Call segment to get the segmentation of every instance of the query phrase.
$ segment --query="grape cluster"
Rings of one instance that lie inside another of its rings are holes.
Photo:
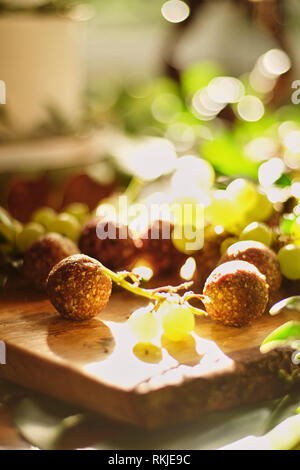
[[[151,341],[161,333],[169,340],[174,341],[184,341],[191,333],[194,329],[195,325],[195,320],[193,312],[187,305],[165,301],[156,310],[152,303],[133,312],[128,321],[129,328],[138,341],[145,342]]]
[[[212,224],[216,226],[220,225],[229,232],[234,234],[238,233],[251,222],[262,222],[266,221],[272,216],[273,210],[273,206],[266,195],[257,188],[254,183],[243,179],[236,179],[229,184],[225,190],[218,190],[213,193],[211,202],[206,211],[206,215]]]
[[[195,178],[202,175],[201,188],[209,178],[205,190],[208,199],[185,195],[173,198],[169,205],[172,221],[155,219],[138,238],[131,239],[130,229],[126,238],[100,240],[97,235],[95,214],[90,214],[87,205],[80,203],[74,203],[64,208],[63,212],[59,213],[48,207],[42,207],[33,214],[30,222],[24,225],[12,218],[8,212],[0,207],[0,264],[11,255],[22,259],[37,239],[50,233],[56,233],[77,244],[83,253],[96,259],[112,270],[133,269],[137,262],[145,262],[157,277],[167,274],[179,275],[180,269],[189,257],[193,257],[196,268],[193,279],[201,290],[209,275],[217,266],[221,256],[227,254],[230,247],[238,242],[257,242],[278,253],[275,261],[268,251],[272,266],[276,266],[276,281],[271,291],[275,292],[280,284],[280,274],[278,266],[284,278],[292,281],[300,279],[300,204],[296,205],[291,213],[282,215],[279,226],[270,222],[280,217],[265,193],[254,183],[241,178],[231,181],[225,189],[217,189],[213,184],[213,175],[205,177],[195,168]],[[154,325],[158,323],[168,337],[177,340],[177,331],[187,331],[192,323],[187,320],[191,311],[187,308],[175,302],[167,308],[156,310],[146,314],[144,310],[133,316],[129,324],[135,324],[142,337],[140,325],[146,325],[143,319],[145,315],[149,325],[146,331],[156,331]],[[182,195],[186,191],[185,168],[179,168],[173,179],[173,185],[183,187]],[[176,236],[178,227],[185,225],[191,230],[182,230],[180,237]],[[161,235],[166,227],[170,230],[170,238]],[[204,213],[197,211],[200,199],[203,203]],[[152,238],[152,231],[156,227],[159,236]],[[194,233],[194,238],[187,237],[187,233]]]
[[[76,243],[80,233],[82,222],[88,217],[88,208],[84,204],[78,203],[74,203],[65,208],[64,212],[60,213],[56,213],[51,207],[43,207],[37,210],[33,215],[31,221],[24,225],[12,218],[10,214],[0,206],[0,252],[5,255],[15,257],[23,255],[38,238],[49,233],[57,233],[67,238]]]
[[[285,245],[281,247],[278,253],[278,257],[282,273],[286,278],[293,281],[300,279],[300,203],[293,208],[293,212],[283,215],[280,222],[280,228],[282,232],[287,238],[289,242]]]

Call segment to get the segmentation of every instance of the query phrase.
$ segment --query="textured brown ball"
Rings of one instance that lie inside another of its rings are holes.
[[[178,251],[173,244],[171,237],[174,227],[174,225],[167,221],[157,220],[152,223],[141,237],[142,246],[141,250],[141,257],[149,263],[155,275],[166,274],[172,273],[176,274],[184,263],[188,256]]]
[[[112,270],[130,270],[133,266],[135,262],[137,254],[137,244],[129,235],[127,227],[123,225],[116,226],[113,222],[108,222],[100,217],[96,217],[89,220],[83,227],[79,240],[79,247],[81,252],[98,260]],[[109,229],[112,231],[112,235],[104,239],[99,238],[98,234],[102,231],[103,233],[107,233]],[[125,239],[121,237],[125,235]]]
[[[266,280],[269,286],[270,295],[272,295],[278,291],[280,287],[282,279],[279,262],[275,253],[265,245],[259,242],[253,241],[240,241],[230,246],[222,257],[220,263],[237,260],[245,261],[254,265],[258,268],[260,272],[266,276]]]
[[[112,283],[110,277],[104,273],[101,264],[96,260],[85,255],[80,254],[71,256],[63,260],[53,267],[48,277],[47,284],[47,291],[50,300],[61,316],[67,319],[80,321],[88,319],[93,317],[103,310],[107,303],[111,295]]]
[[[208,299],[204,301],[207,313],[214,319],[226,325],[238,327],[244,326],[261,317],[265,310],[269,299],[268,290],[268,286],[264,275],[253,265],[244,261],[232,261],[219,265],[211,274],[205,284],[203,293]]]
[[[39,237],[30,247],[25,254],[24,259],[24,273],[29,280],[39,289],[43,290],[46,286],[46,280],[49,273],[53,266],[63,259],[74,254],[79,253],[78,247],[70,240],[56,233],[49,233],[49,234]]]

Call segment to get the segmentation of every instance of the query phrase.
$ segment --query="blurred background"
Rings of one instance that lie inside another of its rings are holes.
[[[286,138],[289,130],[295,131],[298,125],[297,79],[300,75],[300,59],[296,49],[299,42],[300,4],[295,0],[278,1],[224,0],[197,1],[129,0],[91,0],[80,3],[66,0],[1,0],[0,5],[0,77],[6,97],[5,104],[1,104],[0,146],[0,169],[6,178],[8,172],[51,170],[90,163],[105,155],[118,153],[105,134],[94,131],[111,129],[126,133],[168,138],[179,153],[201,153],[218,171],[256,178],[258,163],[279,154],[282,142],[287,143],[285,162],[293,168],[298,167],[299,133]],[[95,175],[105,182],[112,173],[102,168]],[[276,134],[274,123],[285,123]],[[2,200],[7,197],[6,189],[2,185]],[[50,205],[59,205],[61,201],[49,201]],[[27,220],[29,209],[21,219]]]
[[[82,252],[99,260],[115,271],[129,269],[154,285],[193,280],[195,292],[201,292],[207,278],[231,245],[241,240],[261,242],[277,252],[283,281],[283,294],[300,294],[300,53],[300,1],[293,0],[0,0],[0,290],[22,270],[23,256],[41,235],[54,231],[76,242]],[[241,420],[238,414],[231,417],[221,415],[222,424],[217,432],[210,424],[197,445],[216,448],[237,437],[236,428],[252,433],[251,420],[255,424],[253,433],[262,432],[262,421],[266,420],[268,430],[272,421],[263,406]],[[95,236],[97,223],[108,207],[115,209],[117,221],[128,225],[136,239],[100,240]],[[124,220],[119,201],[124,194],[133,214],[139,203],[150,210],[154,205],[163,204],[167,207],[166,216],[145,220],[137,214]],[[192,250],[186,248],[191,239],[174,237],[175,227],[187,225],[204,235]],[[63,427],[29,406],[27,414],[45,422],[52,438]],[[30,442],[42,448],[50,445],[39,426],[28,427],[38,433],[24,434]],[[167,225],[171,239],[155,240],[145,236],[154,221],[160,234]],[[139,431],[131,439],[143,446],[148,437]],[[282,403],[276,403],[276,419],[282,414]],[[198,437],[198,428],[192,427],[193,437]],[[224,422],[230,423],[229,433],[224,427]],[[21,412],[21,424],[27,422]],[[184,439],[190,439],[190,434],[184,432]]]
[[[295,0],[166,0],[90,0],[80,2],[69,0],[0,0],[0,78],[1,82],[0,127],[0,201],[15,219],[24,224],[41,221],[35,214],[40,207],[50,207],[63,219],[74,213],[67,208],[74,203],[84,204],[80,209],[87,215],[99,215],[99,206],[108,200],[114,204],[118,195],[125,193],[132,203],[143,201],[148,207],[155,202],[173,203],[187,199],[206,208],[206,226],[218,227],[217,232],[226,231],[235,238],[250,222],[263,222],[283,230],[283,235],[299,238],[300,228],[299,208],[300,184],[300,57],[297,49],[300,33],[300,4]],[[29,225],[28,232],[40,233],[42,229]]]

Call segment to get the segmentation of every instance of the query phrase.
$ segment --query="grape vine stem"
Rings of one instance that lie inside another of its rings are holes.
[[[193,281],[183,283],[176,286],[164,286],[152,289],[147,289],[140,287],[138,277],[133,273],[125,271],[116,273],[105,266],[101,264],[103,272],[108,275],[115,284],[137,295],[159,302],[167,301],[177,303],[186,303],[194,314],[203,316],[208,314],[203,310],[199,309],[189,304],[188,300],[192,298],[202,298],[202,294],[195,294],[192,292],[188,292],[181,297],[176,293],[181,290],[187,290],[193,283]],[[133,283],[129,282],[126,278],[130,278],[134,281]]]

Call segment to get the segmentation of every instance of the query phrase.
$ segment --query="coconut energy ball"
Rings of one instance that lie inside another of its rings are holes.
[[[204,302],[207,312],[211,318],[224,324],[230,326],[241,327],[246,325],[261,317],[265,311],[269,297],[269,289],[264,275],[253,265],[245,261],[231,261],[220,265],[210,274],[205,284],[203,293],[205,297]]]
[[[98,260],[112,270],[130,270],[133,266],[135,262],[137,254],[137,246],[135,241],[131,238],[127,227],[122,225],[117,225],[113,222],[110,222],[100,217],[94,217],[85,224],[82,230],[79,240],[79,245],[81,252]],[[109,232],[110,230],[112,234],[101,240],[101,233],[105,234]]]
[[[29,280],[40,290],[44,290],[46,286],[46,280],[50,271],[55,264],[67,257],[74,254],[79,253],[79,250],[75,243],[68,239],[56,233],[48,233],[48,234],[40,237],[31,245],[25,254],[24,259],[24,273]]]
[[[53,267],[48,277],[47,284],[47,290],[49,299],[61,316],[67,319],[80,321],[91,318],[101,312],[108,302],[111,294],[112,284],[110,277],[104,272],[100,263],[96,260],[85,255],[79,254],[68,257]]]
[[[178,273],[179,269],[184,263],[188,256],[183,253],[179,252],[172,242],[171,236],[174,229],[174,225],[171,222],[163,220],[155,220],[150,224],[146,230],[141,236],[141,240],[142,246],[140,250],[142,258],[150,265],[155,275],[163,275],[171,273]]]
[[[260,272],[266,276],[266,280],[269,286],[270,295],[276,293],[280,287],[282,279],[279,262],[276,255],[273,250],[272,250],[262,243],[254,241],[240,241],[230,246],[222,257],[220,263],[237,260],[245,261],[256,266]]]

